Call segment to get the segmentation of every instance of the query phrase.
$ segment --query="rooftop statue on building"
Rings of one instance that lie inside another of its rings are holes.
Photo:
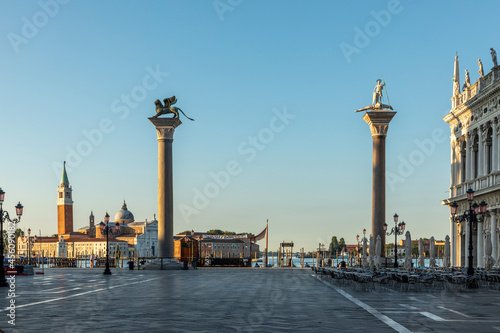
[[[497,56],[496,51],[492,48],[490,48],[491,52],[492,62],[493,60],[494,67],[497,67],[498,66],[497,61]]]
[[[173,119],[174,118],[179,118],[179,111],[188,119],[192,121],[194,121],[194,119],[190,118],[187,116],[185,114],[180,108],[173,106],[171,106],[177,102],[176,96],[173,96],[169,98],[165,98],[163,101],[164,105],[162,104],[160,100],[157,99],[154,103],[156,107],[156,114],[151,118],[157,118],[161,115],[173,113],[174,115]]]
[[[367,111],[370,110],[374,111],[379,110],[386,110],[388,109],[393,110],[393,108],[388,104],[382,104],[383,89],[386,85],[387,84],[380,79],[378,79],[375,87],[373,91],[373,98],[372,102],[373,104],[363,108],[356,110],[355,112]]]
[[[463,90],[464,90],[468,87],[470,87],[470,78],[468,70],[466,68],[465,73],[465,81],[463,86]]]
[[[478,59],[478,63],[479,69],[478,71],[482,79],[483,78],[484,80],[484,72],[482,63],[480,59]]]

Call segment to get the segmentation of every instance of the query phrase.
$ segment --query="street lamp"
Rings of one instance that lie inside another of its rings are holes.
[[[108,246],[109,242],[109,232],[113,235],[119,234],[118,233],[120,229],[120,224],[118,223],[115,224],[115,229],[114,233],[112,229],[108,225],[110,217],[108,213],[106,211],[106,214],[104,218],[104,224],[101,220],[100,224],[100,228],[102,232],[106,234],[106,262],[105,271],[102,273],[105,275],[110,275],[112,274],[109,268],[109,250]]]
[[[386,232],[386,235],[390,236],[390,235],[394,234],[395,236],[395,241],[394,260],[395,260],[394,264],[394,268],[398,268],[397,255],[397,236],[399,235],[403,235],[405,229],[405,225],[406,225],[404,221],[398,223],[398,216],[396,212],[394,215],[394,221],[395,225],[391,230],[390,232]],[[383,229],[385,231],[387,231],[388,225],[384,222]]]
[[[454,201],[450,206],[451,214],[455,222],[460,223],[465,221],[469,222],[469,242],[468,251],[469,249],[468,264],[467,275],[470,276],[474,275],[473,260],[473,250],[472,227],[472,223],[479,223],[483,221],[486,212],[487,204],[483,199],[478,205],[476,202],[472,203],[474,196],[474,192],[470,187],[467,192],[467,199],[469,202],[469,209],[464,211],[464,212],[459,218],[457,215],[458,208],[458,204]],[[481,218],[478,218],[477,214],[481,214]]]
[[[7,221],[15,226],[15,224],[19,223],[23,212],[23,207],[20,202],[15,206],[16,210],[17,219],[10,219],[8,212],[3,210],[2,206],[5,198],[5,193],[0,187],[0,236],[1,234],[0,241],[0,287],[7,287],[9,286],[5,278],[4,255],[4,244],[3,225],[4,221]],[[12,254],[9,254],[9,259],[10,267],[13,267],[13,262],[14,258]]]

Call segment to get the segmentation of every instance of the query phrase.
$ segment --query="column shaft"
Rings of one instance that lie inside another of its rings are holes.
[[[174,258],[173,229],[173,182],[172,159],[172,145],[175,128],[179,126],[182,122],[177,118],[148,118],[154,124],[157,131],[158,151],[158,257]]]
[[[497,254],[498,248],[498,237],[496,229],[496,210],[491,210],[490,213],[490,227],[492,246],[492,256],[496,261],[498,258],[498,252]]]
[[[159,223],[158,226],[159,257],[165,257],[174,258],[173,229],[173,188],[172,165],[172,139],[159,139],[158,140],[158,217],[159,221],[164,221],[164,223]]]
[[[495,122],[492,125],[492,172],[496,172],[498,169],[498,140],[496,126],[497,121],[493,121]]]
[[[456,224],[452,216],[450,216],[450,233],[451,237],[450,244],[450,248],[451,266],[454,267],[456,266],[456,255],[457,243],[456,245],[457,240],[456,233],[457,233],[456,228]]]
[[[477,267],[482,268],[483,266],[483,259],[484,255],[483,244],[483,227],[482,223],[477,223],[477,242],[476,240],[477,248]]]
[[[451,170],[450,186],[452,187],[455,185],[455,181],[456,159],[456,152],[455,141],[453,140],[450,145],[451,145]],[[455,197],[455,193],[452,188],[452,192],[450,194],[451,197]]]
[[[465,176],[466,181],[468,181],[472,179],[471,174],[472,153],[471,151],[470,136],[468,135],[466,135],[466,156],[465,154],[466,161],[465,165],[466,163],[465,169],[466,167],[465,173],[466,171],[466,178]]]
[[[382,257],[385,257],[385,231],[382,229],[385,222],[385,149],[385,136],[379,135],[377,136],[373,136],[373,158],[372,191],[372,232],[375,240],[379,234],[382,239]]]
[[[462,266],[465,267],[469,267],[469,226],[469,222],[463,222],[463,223],[465,230],[465,238],[464,247],[462,250],[464,253],[463,257],[464,259],[462,263]]]
[[[480,177],[486,174],[486,160],[484,152],[484,145],[482,133],[482,129],[479,129],[478,132],[479,138],[478,142],[479,150],[478,162],[479,160],[478,167],[478,177]]]

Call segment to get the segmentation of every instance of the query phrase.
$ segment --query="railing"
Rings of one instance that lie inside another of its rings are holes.
[[[500,171],[484,176],[456,185],[451,188],[451,197],[455,197],[465,195],[468,188],[472,188],[475,192],[476,191],[488,188],[500,184]]]

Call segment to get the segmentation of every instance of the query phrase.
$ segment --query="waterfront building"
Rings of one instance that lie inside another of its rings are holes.
[[[492,57],[493,67],[490,72],[485,75],[481,74],[475,83],[471,85],[467,77],[461,90],[460,83],[458,54],[455,58],[453,84],[453,92],[451,100],[451,111],[442,119],[449,124],[451,132],[450,140],[451,152],[451,181],[449,198],[441,201],[444,206],[456,201],[459,206],[457,211],[461,213],[470,208],[466,197],[466,192],[470,187],[475,191],[474,200],[478,202],[485,200],[488,204],[488,210],[484,221],[477,224],[477,229],[473,230],[473,250],[474,266],[484,267],[484,245],[485,230],[490,230],[493,250],[492,257],[498,260],[498,243],[499,237],[497,220],[500,207],[500,161],[499,146],[500,90],[499,69],[497,65],[496,54],[492,48]],[[451,261],[452,266],[467,266],[469,230],[465,222],[457,223],[450,215],[450,227]]]
[[[73,232],[73,209],[72,190],[64,163],[61,182],[57,190],[58,192],[57,205],[58,233],[57,237],[39,237],[34,235],[19,237],[17,244],[17,254],[23,256],[30,254],[36,256],[71,258],[84,255],[88,257],[92,255],[102,257],[106,255],[106,235],[102,233],[99,222],[96,226],[93,211],[89,217],[89,223]],[[109,255],[114,257],[117,251],[121,257],[133,256],[146,257],[156,257],[158,240],[158,222],[155,217],[152,221],[135,222],[133,213],[127,209],[126,201],[115,215],[114,222],[108,222],[108,227],[114,229],[116,223],[120,223],[120,229],[117,234],[109,234]]]
[[[252,241],[252,236],[248,234],[226,235],[214,234],[190,231],[178,234],[174,238],[174,240],[188,236],[198,241],[200,258],[254,258],[260,254],[259,245]]]

